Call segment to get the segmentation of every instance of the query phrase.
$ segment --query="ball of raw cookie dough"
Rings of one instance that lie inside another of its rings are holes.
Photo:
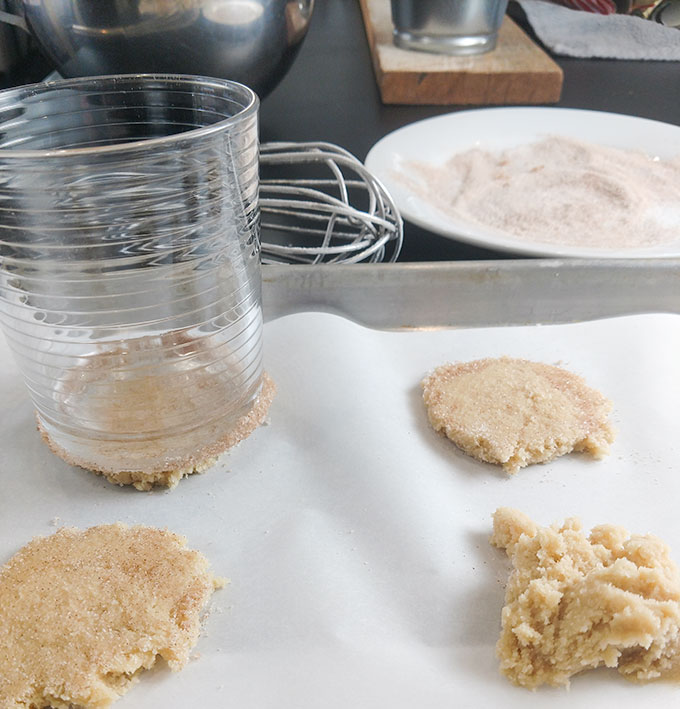
[[[609,524],[600,525],[587,534],[576,517],[548,527],[541,527],[516,509],[500,508],[494,514],[491,544],[507,551],[513,566],[506,589],[505,605],[501,615],[502,629],[496,648],[502,673],[515,684],[532,690],[542,685],[567,686],[574,675],[603,666],[617,669],[627,680],[645,682],[663,678],[676,679],[680,662],[680,572],[667,545],[654,535],[632,535],[622,527]]]
[[[429,419],[434,429],[443,433],[467,454],[479,460],[500,465],[510,474],[530,464],[544,462],[573,451],[583,451],[599,459],[607,453],[615,435],[607,417],[613,405],[601,393],[589,387],[582,378],[562,368],[521,359],[502,357],[440,366],[423,380],[423,396]]]

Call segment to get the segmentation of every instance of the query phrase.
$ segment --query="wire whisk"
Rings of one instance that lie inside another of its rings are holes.
[[[332,144],[320,142],[271,142],[260,145],[260,200],[262,235],[262,263],[345,263],[395,261],[401,249],[403,237],[403,223],[393,200],[379,181],[349,152]]]

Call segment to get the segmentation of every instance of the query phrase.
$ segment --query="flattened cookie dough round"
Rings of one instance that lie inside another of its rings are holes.
[[[0,707],[7,709],[52,707],[56,709],[101,709],[107,707],[127,690],[142,670],[152,667],[160,655],[174,671],[183,668],[200,632],[199,613],[220,583],[213,576],[203,555],[186,547],[183,537],[150,527],[115,524],[94,527],[84,531],[65,528],[48,537],[35,539],[18,552],[0,571]]]
[[[597,459],[607,454],[615,433],[607,418],[613,405],[601,393],[587,386],[582,378],[562,368],[526,360],[503,357],[440,366],[423,380],[423,396],[430,422],[435,430],[442,432],[466,453],[479,460],[500,465],[511,475],[529,464],[544,462],[573,451],[587,452]]]
[[[225,431],[214,425],[211,434],[212,444],[197,446],[191,454],[182,457],[168,456],[163,441],[126,442],[128,451],[134,454],[142,452],[146,455],[152,454],[157,463],[153,468],[143,470],[112,468],[107,462],[121,455],[120,443],[104,441],[93,444],[89,454],[85,456],[69,452],[55,442],[37,415],[37,426],[42,438],[52,452],[71,465],[75,465],[105,477],[109,482],[123,486],[130,485],[141,491],[147,491],[156,486],[164,486],[173,489],[183,477],[202,472],[216,464],[218,457],[248,437],[258,427],[264,423],[276,393],[276,384],[265,371],[261,389],[248,411],[241,416],[231,428]],[[186,443],[193,443],[191,437],[198,434],[188,433]],[[199,431],[200,438],[205,439],[204,431]]]

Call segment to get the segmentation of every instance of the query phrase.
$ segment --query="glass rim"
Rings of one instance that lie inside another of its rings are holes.
[[[16,149],[0,147],[0,159],[28,159],[54,157],[90,156],[100,154],[111,154],[149,147],[157,147],[188,139],[199,138],[221,131],[225,128],[257,113],[260,101],[257,95],[249,86],[233,80],[187,74],[141,73],[139,74],[114,74],[54,80],[23,85],[0,90],[0,101],[13,93],[20,95],[27,92],[31,95],[45,94],[52,90],[72,87],[92,85],[99,83],[132,80],[183,83],[189,85],[199,84],[219,89],[234,88],[242,91],[247,102],[238,112],[213,124],[169,135],[139,140],[127,141],[111,145],[67,148],[29,149]]]

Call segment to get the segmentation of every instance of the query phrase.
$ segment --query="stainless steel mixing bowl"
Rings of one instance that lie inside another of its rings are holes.
[[[274,87],[289,68],[307,31],[315,0],[14,0],[19,4],[28,28],[62,75],[67,77],[127,73],[171,73],[192,74],[232,79],[248,85],[263,97]]]

